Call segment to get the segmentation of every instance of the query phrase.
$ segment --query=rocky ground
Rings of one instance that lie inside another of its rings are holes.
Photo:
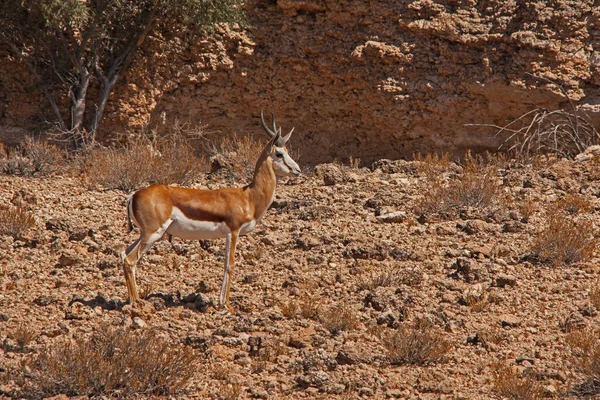
[[[125,327],[130,335],[153,329],[176,346],[202,353],[197,363],[188,366],[197,373],[178,398],[350,398],[479,399],[500,398],[498,372],[512,371],[519,381],[537,385],[539,395],[551,398],[576,398],[575,390],[586,378],[572,356],[567,336],[580,328],[597,326],[599,318],[591,297],[597,283],[599,258],[564,266],[537,263],[531,256],[533,241],[546,226],[550,215],[562,212],[559,203],[576,195],[583,205],[573,212],[575,220],[592,221],[594,233],[600,221],[600,178],[594,156],[575,162],[566,160],[528,165],[496,161],[491,180],[498,188],[496,209],[484,212],[476,209],[457,210],[456,215],[428,215],[422,201],[441,194],[436,185],[447,185],[466,173],[456,164],[431,161],[381,161],[366,169],[324,164],[305,177],[280,184],[274,204],[259,227],[239,243],[231,297],[235,316],[211,306],[217,299],[223,272],[224,240],[207,243],[162,240],[154,246],[139,264],[138,284],[147,296],[140,308],[125,303],[127,293],[118,254],[138,236],[127,231],[125,207],[127,193],[85,186],[80,176],[63,175],[41,178],[0,175],[0,206],[15,204],[31,209],[36,225],[23,237],[1,236],[0,244],[0,399],[20,395],[21,364],[69,340],[88,337],[102,326]],[[448,343],[448,352],[440,358],[415,364],[395,362],[384,339],[399,329],[418,324]],[[219,185],[206,180],[196,186]]]

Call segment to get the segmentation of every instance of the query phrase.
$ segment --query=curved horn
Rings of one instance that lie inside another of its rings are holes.
[[[260,113],[261,121],[262,125],[265,130],[269,135],[271,137],[275,136],[277,131],[277,129],[275,129],[275,125],[274,114],[273,117],[273,126],[274,130],[272,131],[266,124],[264,120],[264,117],[262,109]]]

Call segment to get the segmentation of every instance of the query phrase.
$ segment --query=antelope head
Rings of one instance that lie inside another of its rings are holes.
[[[298,165],[290,156],[287,151],[286,144],[289,140],[294,129],[293,127],[286,136],[281,136],[281,127],[277,129],[274,115],[272,112],[272,128],[269,128],[265,122],[262,110],[261,112],[261,121],[264,129],[271,139],[272,146],[265,150],[271,152],[266,156],[272,159],[275,175],[282,177],[289,176],[299,176],[301,172]]]

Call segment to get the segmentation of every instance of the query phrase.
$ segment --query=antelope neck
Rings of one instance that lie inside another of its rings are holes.
[[[257,166],[252,181],[248,187],[249,197],[255,205],[255,219],[259,219],[269,207],[273,200],[275,192],[277,178],[274,169],[272,160],[268,158]]]

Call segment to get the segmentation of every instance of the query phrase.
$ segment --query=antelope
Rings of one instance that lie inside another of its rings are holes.
[[[213,190],[186,188],[163,185],[153,185],[139,190],[132,194],[127,203],[127,208],[130,230],[136,225],[140,231],[140,237],[121,254],[129,301],[134,304],[140,300],[136,284],[136,264],[153,243],[160,239],[165,233],[188,240],[198,240],[226,238],[226,248],[224,274],[219,299],[219,308],[226,307],[229,312],[234,313],[229,300],[236,245],[239,237],[250,233],[257,225],[273,201],[278,177],[296,176],[300,175],[300,167],[289,155],[285,146],[292,134],[294,128],[285,136],[281,136],[281,127],[277,128],[274,114],[272,114],[272,128],[267,127],[261,110],[260,116],[262,125],[270,139],[257,161],[252,181],[244,187],[226,187]]]

